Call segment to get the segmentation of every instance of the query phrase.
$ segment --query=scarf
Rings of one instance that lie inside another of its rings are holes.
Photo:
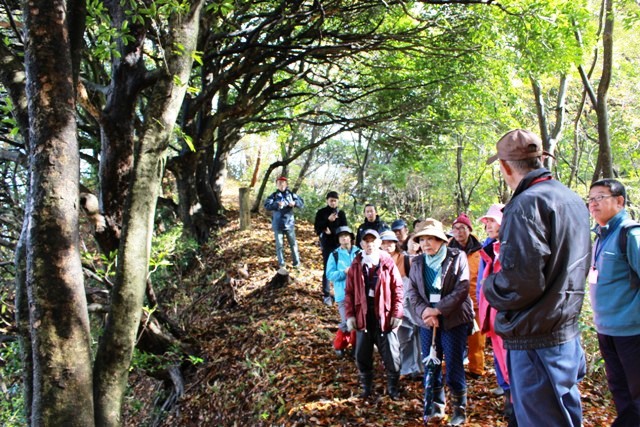
[[[425,260],[425,266],[424,270],[425,280],[425,285],[426,289],[429,294],[439,294],[442,288],[441,272],[441,267],[447,253],[447,245],[443,244],[440,248],[437,253],[432,256],[424,254]]]
[[[363,265],[367,265],[370,268],[379,264],[380,260],[380,252],[379,250],[375,250],[369,255],[363,252],[362,261]]]

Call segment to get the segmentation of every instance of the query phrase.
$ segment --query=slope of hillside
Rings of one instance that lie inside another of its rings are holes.
[[[269,217],[261,215],[253,218],[253,230],[239,231],[237,212],[231,211],[229,223],[213,237],[202,258],[202,264],[182,293],[183,299],[176,311],[181,323],[188,326],[190,337],[200,343],[202,360],[186,380],[184,395],[169,414],[165,414],[157,425],[172,426],[378,426],[422,426],[422,383],[402,378],[403,393],[401,401],[393,402],[384,393],[384,375],[379,359],[375,398],[365,402],[358,398],[357,370],[352,358],[335,356],[331,343],[339,317],[336,308],[323,305],[321,298],[321,256],[311,224],[299,222],[296,230],[304,267],[299,271],[291,270],[292,283],[282,288],[267,286],[276,272],[275,252]],[[476,380],[469,380],[468,426],[501,426],[506,424],[500,415],[503,400],[489,391],[496,386],[492,375]],[[126,425],[149,425],[150,411],[159,385],[133,371],[132,376],[133,396],[127,403]],[[584,396],[585,427],[609,425],[613,419],[611,402],[601,397],[601,390],[587,378],[582,384]],[[234,280],[232,284],[226,284],[213,274],[225,270]],[[487,369],[491,367],[492,359],[488,356]]]

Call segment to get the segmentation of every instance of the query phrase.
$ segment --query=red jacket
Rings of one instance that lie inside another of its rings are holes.
[[[392,330],[390,323],[392,317],[403,319],[403,283],[399,272],[393,260],[388,253],[380,251],[380,266],[378,272],[378,281],[375,288],[375,299],[376,315],[380,322],[380,327],[383,332],[388,332]],[[356,329],[361,330],[366,328],[367,298],[363,274],[362,253],[359,253],[353,261],[347,275],[345,299],[345,309],[346,317],[356,317]]]

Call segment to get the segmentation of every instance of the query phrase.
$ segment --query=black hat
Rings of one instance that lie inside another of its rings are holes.
[[[339,196],[337,192],[335,191],[329,191],[326,196],[326,199],[332,198],[339,199]]]

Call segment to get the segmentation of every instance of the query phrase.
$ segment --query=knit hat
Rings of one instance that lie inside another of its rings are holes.
[[[285,176],[281,176],[277,178],[276,181],[276,182],[279,181],[287,181],[287,178]]]
[[[492,204],[485,215],[480,218],[479,217],[479,221],[486,224],[488,218],[492,218],[496,221],[498,225],[501,225],[503,215],[502,210],[505,205],[503,204]]]
[[[469,229],[471,231],[473,231],[472,225],[470,220],[468,216],[464,213],[461,213],[452,224],[454,226],[457,224],[462,224],[466,225]]]

